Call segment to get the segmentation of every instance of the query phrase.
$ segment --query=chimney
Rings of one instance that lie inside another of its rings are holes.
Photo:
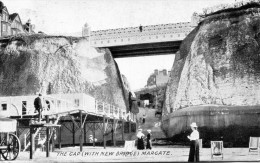
[[[166,76],[167,76],[167,70],[165,69],[163,69],[163,75]]]
[[[159,73],[158,69],[155,69],[154,72],[155,75],[158,75]]]
[[[26,31],[30,33],[32,30],[31,19],[30,19],[26,22],[27,28],[26,26]]]
[[[89,27],[88,23],[85,23],[84,27],[82,29],[82,34],[83,38],[85,36],[90,36],[90,31],[91,33],[90,26]]]

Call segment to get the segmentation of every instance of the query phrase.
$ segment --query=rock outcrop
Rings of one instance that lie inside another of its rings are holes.
[[[260,17],[260,5],[256,3],[235,10],[227,9],[208,16],[191,32],[183,42],[179,51],[176,55],[171,74],[171,78],[167,87],[163,116],[164,128],[169,137],[183,133],[189,128],[189,124],[193,121],[197,122],[199,126],[209,129],[216,129],[215,132],[221,132],[233,125],[238,126],[249,127],[260,126],[259,120],[255,115],[260,113]],[[217,139],[223,139],[224,131]],[[252,132],[251,136],[257,133]],[[206,139],[213,139],[211,136]],[[239,114],[239,119],[236,114]],[[247,136],[245,139],[248,142]]]
[[[22,36],[14,37],[3,40],[0,41],[1,48],[0,51],[0,96],[25,95],[32,95],[38,92],[41,92],[49,94],[64,93],[77,93],[81,92],[90,94],[99,99],[122,108],[126,108],[127,100],[124,95],[125,94],[123,84],[121,79],[121,75],[113,58],[109,50],[89,47],[89,43],[86,39],[69,37],[56,36],[32,35],[30,36]]]

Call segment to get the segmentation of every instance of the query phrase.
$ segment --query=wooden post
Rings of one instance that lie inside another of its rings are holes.
[[[115,148],[116,144],[116,136],[115,138],[116,134],[115,136],[116,129],[115,118],[113,118],[113,130],[112,135],[113,145]]]
[[[34,127],[30,126],[30,159],[33,159],[34,147]]]
[[[46,115],[46,123],[49,123],[50,119],[49,121],[49,115]]]
[[[96,123],[94,121],[93,126],[93,145],[95,148],[95,144],[96,134],[95,136]]]
[[[59,128],[59,140],[58,138],[59,142],[59,149],[61,149],[61,134],[62,136],[61,131],[61,125]]]
[[[86,144],[87,143],[86,138],[86,123],[84,123],[84,143]]]
[[[115,125],[114,130],[114,148],[116,145],[116,128],[117,126],[115,122],[116,122],[114,117],[114,127]],[[118,121],[117,120],[117,122],[118,122]]]
[[[105,115],[103,115],[103,144],[105,150],[106,148],[106,143],[105,130]]]
[[[113,118],[112,127],[112,131],[111,129],[112,134],[111,132],[112,140],[111,139],[113,145],[114,147],[114,120]]]
[[[56,133],[56,131],[54,127],[51,127],[52,134],[51,137],[51,151],[54,152],[55,148],[55,141],[54,137]],[[56,120],[52,119],[52,124],[54,124],[54,121]]]
[[[46,130],[46,136],[47,134],[46,143],[46,157],[49,157],[50,144],[49,137],[50,136],[49,133],[49,127],[47,127]]]
[[[24,134],[24,147],[26,147],[26,142],[27,144],[26,139],[26,134]]]
[[[122,139],[124,142],[124,119],[122,119]]]
[[[131,121],[129,121],[129,133],[133,132],[131,130]]]
[[[50,143],[49,139],[50,137],[49,133],[50,134],[49,130],[51,129],[48,127],[46,129],[46,136],[47,134],[46,143],[46,157],[49,157]],[[46,119],[46,123],[49,123],[49,117],[47,114]]]
[[[82,120],[82,111],[81,110],[79,111],[80,117],[80,152],[82,152],[83,148],[83,135],[84,135],[82,131],[82,125],[83,127]]]
[[[73,146],[75,146],[75,126],[73,122],[71,123],[73,124],[72,127],[73,127],[72,130],[73,134],[72,132],[73,136]]]
[[[54,137],[56,132],[55,133],[55,128],[53,127],[51,128],[53,133],[52,134],[51,140],[52,144],[51,143],[52,151],[53,153],[55,149],[55,141]]]

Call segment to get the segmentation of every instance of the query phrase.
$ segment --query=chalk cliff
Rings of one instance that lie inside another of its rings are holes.
[[[30,35],[32,36],[22,36],[14,37],[3,40],[0,41],[1,48],[0,51],[0,96],[23,95],[31,95],[41,91],[41,92],[49,94],[64,93],[75,93],[82,92],[90,94],[99,99],[109,103],[114,104],[122,108],[126,108],[127,101],[124,96],[124,88],[118,68],[108,49],[91,48],[88,41],[82,38],[78,38],[58,36]]]
[[[219,129],[217,132],[222,131],[232,125],[248,127],[260,126],[259,120],[257,114],[260,113],[260,17],[260,11],[259,4],[255,3],[236,9],[228,9],[217,12],[207,16],[187,37],[183,42],[178,53],[176,55],[171,74],[171,78],[166,89],[166,95],[163,116],[164,128],[169,137],[188,130],[190,122],[196,121],[200,127]],[[219,140],[224,134],[222,133],[217,139]],[[212,140],[212,137],[206,137]]]

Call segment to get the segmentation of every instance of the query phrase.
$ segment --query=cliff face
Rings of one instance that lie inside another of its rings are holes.
[[[97,49],[90,47],[88,42],[86,40],[78,38],[63,37],[51,36],[34,35],[30,36],[11,38],[0,42],[1,47],[0,52],[0,96],[21,95],[31,95],[40,92],[49,94],[64,93],[75,93],[82,92],[90,94],[97,98],[116,105],[122,108],[126,108],[126,102],[123,95],[123,86],[120,77],[120,73],[112,56],[108,49]]]
[[[234,124],[227,116],[223,120],[219,115],[215,120],[216,124],[210,124],[209,115],[221,114],[221,111],[232,109],[226,113],[232,115],[232,111],[236,110],[236,106],[244,106],[245,111],[242,114],[246,113],[248,107],[259,106],[260,102],[260,14],[259,5],[246,7],[234,11],[228,10],[211,15],[205,18],[188,36],[183,42],[179,52],[176,56],[172,69],[171,76],[166,92],[166,96],[164,114],[165,126],[180,126],[174,131],[168,130],[169,137],[186,129],[190,122],[195,121],[201,126],[212,127],[226,127],[231,124],[242,125],[241,117],[240,119],[233,118]],[[206,107],[207,113],[201,113],[200,118],[195,116],[199,114],[190,114],[190,106],[214,105],[219,107],[212,109]],[[187,117],[184,123],[173,122],[169,117],[175,119],[175,114],[181,116]],[[254,113],[259,112],[260,108],[256,109],[254,108]],[[246,125],[260,125],[253,122]],[[250,121],[250,117],[248,117],[247,121]],[[217,122],[223,121],[222,124]],[[170,113],[172,109],[174,112]],[[187,111],[184,113],[185,108]]]
[[[260,20],[259,13],[254,13],[255,9],[246,9],[242,15],[236,16],[220,14],[206,19],[196,30],[195,28],[196,33],[194,37],[191,35],[184,41],[184,45],[191,42],[190,46],[183,46],[180,52],[179,57],[177,56],[173,66],[173,71],[172,73],[175,77],[169,85],[169,89],[173,89],[177,91],[170,91],[169,96],[174,100],[169,104],[174,110],[190,106],[206,104],[231,105],[258,105],[260,102],[260,53],[259,49],[260,39]],[[221,16],[226,16],[226,18],[221,18]],[[178,79],[177,83],[173,81]]]

